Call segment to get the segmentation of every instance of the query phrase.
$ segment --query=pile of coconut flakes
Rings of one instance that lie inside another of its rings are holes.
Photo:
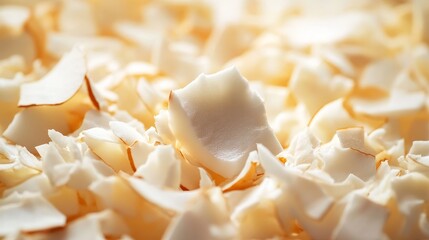
[[[202,1],[180,0],[139,1],[135,0],[2,0],[0,7],[0,239],[381,239],[429,239],[429,0],[325,0],[206,0]]]

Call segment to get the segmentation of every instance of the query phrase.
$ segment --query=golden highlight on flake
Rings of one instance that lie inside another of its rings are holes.
[[[0,239],[206,239],[338,239],[429,239],[429,1],[425,0],[233,0],[123,0],[31,0],[27,1],[3,0],[0,4]]]

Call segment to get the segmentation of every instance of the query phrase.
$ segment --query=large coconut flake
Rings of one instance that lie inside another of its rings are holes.
[[[227,178],[232,177],[239,173],[249,153],[256,148],[257,143],[263,144],[272,152],[276,154],[282,149],[267,122],[265,109],[262,100],[255,92],[251,91],[247,82],[235,68],[229,68],[212,75],[201,75],[185,88],[171,92],[169,104],[170,124],[173,132],[182,148],[182,151],[190,161],[201,164],[220,175]]]
[[[18,105],[21,106],[46,105],[54,105],[63,103],[72,97],[79,89],[83,83],[85,78],[85,75],[87,71],[84,52],[78,48],[73,48],[72,51],[65,55],[59,62],[45,77],[38,81],[21,85],[21,96]]]

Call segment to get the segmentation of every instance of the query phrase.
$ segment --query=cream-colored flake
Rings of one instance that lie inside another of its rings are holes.
[[[78,48],[73,48],[73,50],[64,56],[56,66],[45,76],[40,80],[30,83],[26,83],[21,86],[21,93],[18,105],[20,106],[51,105],[62,104],[73,96],[80,88],[84,81],[87,70],[86,65],[84,52]]]
[[[250,151],[255,150],[257,142],[265,145],[276,154],[282,149],[267,122],[264,105],[259,96],[250,89],[245,79],[233,67],[212,75],[201,75],[185,88],[171,92],[169,106],[170,126],[186,157],[192,162],[196,162],[225,177],[232,177],[240,172]]]

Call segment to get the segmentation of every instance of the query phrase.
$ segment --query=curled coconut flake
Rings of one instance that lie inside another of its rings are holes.
[[[244,166],[239,174],[234,178],[227,182],[223,184],[222,189],[224,191],[228,191],[241,189],[245,189],[256,184],[259,179],[263,176],[263,171],[260,166],[258,159],[258,156],[256,151],[252,151],[249,155]]]
[[[170,120],[170,126],[176,138],[182,147],[182,151],[191,162],[199,163],[220,175],[229,178],[239,173],[251,151],[256,149],[256,143],[264,144],[271,151],[276,154],[282,149],[267,122],[265,109],[261,98],[249,88],[247,81],[241,76],[235,68],[229,68],[212,75],[201,75],[186,87],[180,90],[173,91],[170,96],[169,108]]]
[[[331,139],[335,134],[337,129],[341,129],[351,127],[355,127],[362,126],[362,123],[356,120],[352,117],[344,106],[344,99],[338,99],[334,101],[327,104],[320,109],[314,116],[309,125],[309,128],[312,134],[314,134],[321,142],[325,143],[331,140]]]
[[[89,78],[88,76],[85,76],[85,85],[86,85],[89,97],[95,108],[98,110],[103,109],[104,111],[107,107],[106,103],[102,96],[102,93],[97,87]]]
[[[21,93],[18,105],[20,106],[47,105],[54,105],[64,103],[74,95],[79,89],[83,83],[85,78],[85,75],[87,71],[84,52],[78,48],[75,47],[59,61],[57,65],[45,76],[41,80],[30,83],[26,83],[21,86]]]
[[[115,135],[120,139],[127,145],[130,146],[137,142],[138,141],[144,141],[144,137],[133,127],[126,123],[119,121],[111,121],[110,120],[109,125],[114,135]]]
[[[86,130],[82,132],[83,140],[93,152],[103,160],[109,166],[116,171],[123,171],[131,174],[133,171],[130,160],[127,156],[127,151],[125,147],[115,135],[110,131],[98,127]]]

